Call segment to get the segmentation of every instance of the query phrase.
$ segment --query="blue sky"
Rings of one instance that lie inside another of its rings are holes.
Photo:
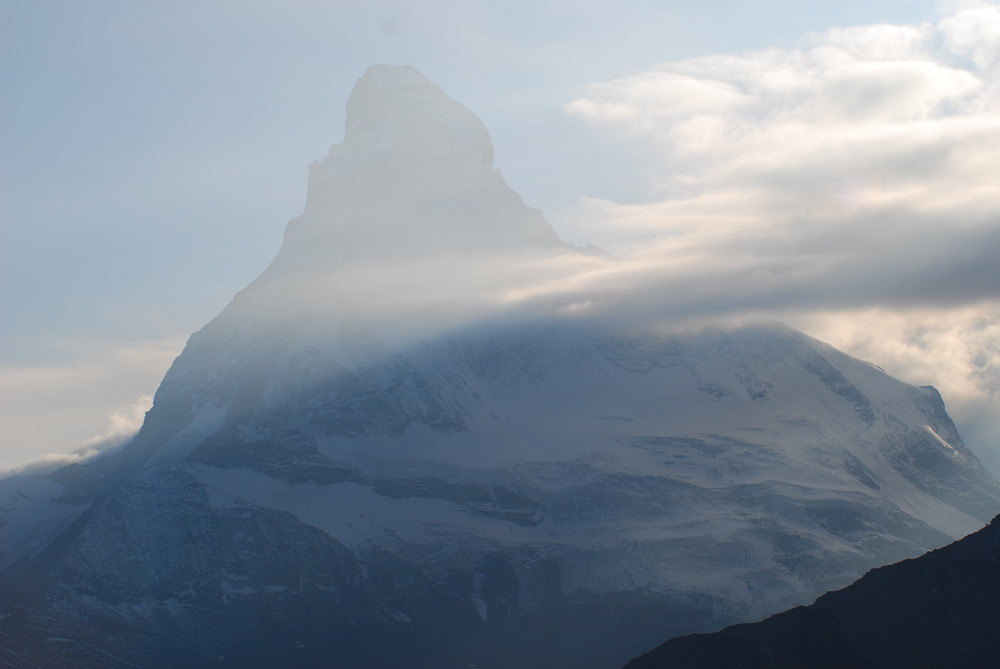
[[[411,64],[480,116],[494,139],[497,166],[530,206],[539,207],[568,241],[597,243],[626,259],[620,282],[631,288],[621,301],[640,305],[682,286],[698,286],[662,308],[694,315],[778,317],[914,383],[938,385],[971,440],[989,460],[1000,381],[1000,295],[991,264],[998,246],[1000,199],[991,180],[1000,116],[1000,20],[996,3],[900,1],[504,2],[255,1],[146,3],[9,0],[0,7],[0,75],[2,79],[0,277],[0,469],[73,450],[132,429],[187,335],[213,317],[276,254],[286,222],[303,210],[307,167],[343,137],[343,107],[354,81],[373,63]],[[732,276],[753,277],[734,292]]]

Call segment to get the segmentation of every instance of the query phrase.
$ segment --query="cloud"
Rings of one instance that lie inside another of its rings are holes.
[[[939,388],[947,398],[958,404],[968,404],[1000,400],[1000,299],[966,306],[946,309],[919,307],[909,310],[893,310],[875,307],[847,312],[814,312],[802,315],[797,324],[806,329],[823,332],[830,343],[840,348],[853,351],[856,356],[875,362],[892,374],[921,378]]]
[[[82,446],[69,452],[50,453],[26,463],[15,466],[5,471],[0,472],[0,476],[23,475],[46,475],[64,466],[85,461],[123,446],[136,434],[142,425],[146,413],[152,405],[153,399],[152,394],[142,394],[133,400],[114,408],[107,418],[107,425],[104,431],[85,440]]]
[[[1000,366],[1000,298],[958,307],[917,307],[905,310],[874,307],[849,311],[803,313],[788,319],[795,326],[813,333],[835,346],[859,358],[874,362],[891,374],[915,384],[936,386],[943,395],[950,415],[956,421],[965,440],[996,475],[1000,475]]]
[[[588,86],[565,109],[620,142],[643,167],[647,176],[646,196],[638,203],[582,198],[573,213],[576,237],[586,236],[625,260],[596,282],[579,277],[581,298],[590,288],[591,311],[649,320],[778,318],[882,366],[910,382],[939,385],[957,415],[969,417],[1000,408],[1000,195],[994,164],[1000,152],[1000,6],[982,2],[954,3],[937,23],[839,28],[802,38],[797,48],[715,55],[667,63],[634,75]]]
[[[638,283],[683,281],[691,308],[726,311],[735,300],[746,310],[820,307],[828,309],[974,304],[998,295],[1000,266],[994,259],[1000,244],[1000,193],[993,164],[1000,151],[1000,71],[993,66],[1000,38],[1000,7],[978,3],[960,8],[936,24],[840,28],[806,38],[801,48],[704,57],[664,64],[652,70],[588,87],[567,109],[635,149],[649,176],[648,197],[638,204],[584,198],[575,210],[579,225],[598,244],[659,274]]]
[[[143,393],[131,401],[114,408],[107,418],[107,425],[104,431],[87,439],[84,443],[88,450],[104,450],[119,444],[135,435],[142,425],[147,411],[151,408],[153,401],[153,394]]]
[[[480,277],[497,275],[480,266],[446,285],[468,295],[440,294],[437,286],[397,288],[403,271],[356,278],[386,298],[378,304],[401,319],[421,318],[428,328],[458,325],[476,316],[483,293],[502,306],[548,309],[562,317],[673,325],[770,317],[786,320],[917,383],[933,383],[969,401],[991,401],[997,353],[974,327],[930,327],[925,351],[911,343],[914,324],[966,323],[978,309],[991,325],[1000,322],[995,306],[1000,274],[994,251],[1000,247],[1000,194],[993,165],[1000,152],[1000,8],[992,4],[962,1],[937,23],[843,28],[805,37],[796,49],[771,49],[682,60],[586,88],[566,109],[623,144],[646,171],[646,196],[635,203],[583,198],[573,214],[580,232],[568,236],[593,242],[621,258],[616,263],[567,256],[551,264],[501,265],[497,285],[482,286]],[[181,343],[162,348],[137,343],[138,361],[128,362],[125,349],[77,357],[70,364],[0,369],[0,424],[7,436],[4,455],[15,460],[21,443],[54,450],[79,447],[90,435],[111,433],[102,420],[153,388]],[[523,41],[523,20],[497,25],[503,11],[463,7],[452,19],[471,30],[449,30],[449,39],[482,43],[507,66],[512,59],[537,63],[539,54],[574,62],[597,53],[588,40],[585,53]],[[405,41],[426,14],[395,10],[395,42]],[[376,30],[385,27],[388,4],[365,14]],[[479,78],[486,99],[496,99],[496,76]],[[544,25],[565,26],[565,15],[552,9]],[[921,362],[921,354],[949,361],[939,367]],[[536,92],[552,86],[548,78],[533,83]],[[361,302],[345,308],[361,312],[374,306]],[[959,380],[948,380],[949,369],[960,370]],[[624,33],[643,27],[631,20]],[[228,181],[245,181],[242,171]],[[79,396],[95,402],[80,406]]]
[[[771,50],[735,55],[712,56],[666,64],[647,72],[591,86],[566,109],[637,148],[649,174],[649,199],[642,211],[603,204],[602,218],[615,228],[626,219],[630,229],[646,228],[645,245],[661,231],[691,234],[704,224],[722,219],[752,229],[755,236],[785,237],[790,226],[809,226],[811,235],[845,222],[888,218],[889,214],[960,214],[971,222],[997,210],[1000,199],[989,165],[1000,145],[1000,110],[995,99],[996,81],[992,70],[962,61],[961,54],[947,49],[950,34],[961,32],[965,51],[977,52],[975,39],[988,42],[992,33],[946,30],[947,20],[936,26],[873,26],[835,30],[809,38],[807,46],[794,51]],[[897,223],[901,233],[917,225]],[[1000,31],[1000,14],[993,22]]]
[[[184,344],[184,338],[172,338],[119,342],[109,345],[90,341],[62,342],[63,357],[60,361],[41,364],[6,365],[0,368],[0,434],[4,435],[0,457],[0,471],[22,467],[27,461],[48,469],[89,457],[104,449],[116,446],[138,428],[144,412],[151,403],[151,394]],[[48,342],[53,349],[60,348],[58,342]]]
[[[948,48],[955,53],[970,57],[980,70],[995,70],[1000,64],[1000,6],[974,0],[953,3],[954,13],[941,21],[939,27]]]

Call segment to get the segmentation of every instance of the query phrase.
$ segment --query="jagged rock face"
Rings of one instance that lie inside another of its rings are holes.
[[[341,269],[352,262],[388,262],[431,254],[490,253],[558,248],[563,245],[538,210],[526,207],[520,197],[507,186],[499,172],[492,167],[493,149],[487,130],[471,111],[453,100],[411,67],[375,66],[359,80],[348,102],[345,141],[333,147],[326,159],[311,166],[306,212],[289,224],[283,248],[273,265],[283,271],[301,271],[305,268]]]
[[[1,482],[8,524],[1,552],[5,608],[0,631],[8,661],[24,667],[97,664],[103,653],[143,666],[225,666],[614,667],[668,636],[762,616],[846,583],[873,566],[920,553],[976,528],[1000,508],[999,487],[965,448],[934,389],[912,387],[786,327],[768,326],[677,336],[624,333],[606,324],[510,315],[417,328],[390,301],[362,310],[344,305],[358,292],[359,265],[397,265],[410,254],[425,260],[406,267],[462,268],[451,273],[402,276],[399,289],[408,303],[421,291],[475,280],[473,268],[496,268],[495,258],[572,254],[491,169],[489,139],[476,118],[408,67],[370,69],[351,95],[346,139],[312,172],[308,209],[292,223],[276,263],[190,341],[161,384],[139,436],[114,455],[37,480]]]

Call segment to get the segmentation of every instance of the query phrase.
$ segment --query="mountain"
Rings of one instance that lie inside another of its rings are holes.
[[[369,68],[349,97],[345,140],[311,168],[306,211],[289,223],[282,248],[271,265],[191,340],[166,374],[138,436],[116,453],[42,476],[0,480],[0,661],[13,666],[270,667],[614,667],[668,637],[760,618],[849,583],[870,568],[922,553],[976,529],[1000,510],[1000,487],[964,446],[936,390],[909,385],[780,324],[672,333],[589,317],[585,300],[550,297],[569,273],[604,267],[615,260],[563,244],[537,210],[526,207],[493,167],[490,138],[477,118],[410,67]]]
[[[954,543],[914,559],[873,570],[857,582],[841,590],[823,595],[814,604],[779,614],[757,623],[735,625],[714,633],[678,637],[628,664],[629,669],[704,667],[735,669],[796,667],[876,669],[936,667],[990,668],[1000,666],[1000,640],[995,633],[1000,623],[1000,516],[985,528]]]

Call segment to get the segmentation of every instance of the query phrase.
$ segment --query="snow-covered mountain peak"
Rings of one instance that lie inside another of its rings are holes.
[[[460,159],[460,164],[446,163],[442,166],[452,171],[470,167],[487,168],[492,166],[493,148],[488,132],[472,111],[453,100],[417,70],[409,66],[378,65],[370,67],[358,81],[347,103],[345,146],[365,145],[372,156],[397,158],[407,152],[428,152]]]
[[[964,446],[936,391],[910,386],[789,328],[773,325],[657,335],[609,318],[566,318],[553,309],[511,299],[515,287],[538,286],[594,260],[563,245],[538,211],[527,207],[490,164],[489,139],[476,117],[409,68],[379,66],[363,76],[349,102],[346,140],[311,168],[309,199],[270,269],[191,339],[162,382],[140,432],[123,449],[43,478],[0,481],[0,666],[303,667],[613,667],[669,636],[759,617],[851,581],[869,568],[937,547],[993,516],[1000,507],[1000,487]]]
[[[327,158],[310,166],[308,197],[304,213],[288,225],[282,251],[272,266],[272,271],[338,270],[346,266],[431,257],[505,254],[565,248],[549,224],[506,185],[499,171],[492,167],[493,147],[485,127],[469,109],[453,100],[412,67],[372,66],[357,83],[347,104],[345,142],[332,147]]]

